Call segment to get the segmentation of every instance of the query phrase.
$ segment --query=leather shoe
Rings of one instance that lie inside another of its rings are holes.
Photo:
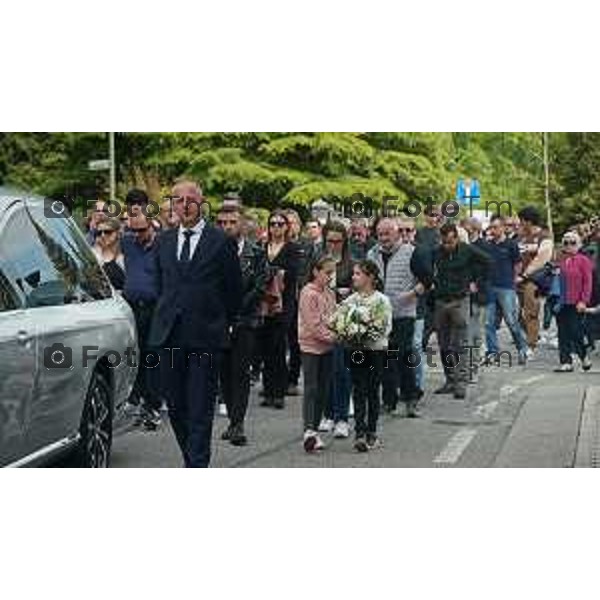
[[[236,426],[232,427],[230,436],[229,440],[232,445],[240,447],[248,445],[247,438],[244,433],[243,426]]]

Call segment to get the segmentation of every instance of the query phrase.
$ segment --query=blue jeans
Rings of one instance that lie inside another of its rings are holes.
[[[499,350],[498,346],[496,324],[496,302],[499,305],[505,320],[510,331],[518,351],[521,354],[526,352],[527,346],[523,330],[519,322],[518,309],[518,303],[516,291],[512,289],[508,289],[492,287],[488,290],[487,301],[486,336],[487,354],[497,354]]]
[[[414,350],[420,357],[420,364],[415,368],[416,386],[419,390],[424,390],[425,380],[425,376],[426,356],[423,351],[423,338],[425,319],[423,318],[419,318],[415,320],[413,342]]]
[[[335,422],[348,421],[349,406],[352,384],[350,372],[345,363],[345,356],[344,347],[340,344],[336,344],[333,351],[333,375],[331,385],[330,404],[326,413],[326,417],[331,419]]]

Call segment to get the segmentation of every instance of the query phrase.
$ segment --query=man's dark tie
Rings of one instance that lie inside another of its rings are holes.
[[[190,260],[191,250],[191,238],[194,234],[194,231],[190,230],[184,230],[183,234],[185,238],[180,257],[180,262],[187,262]]]

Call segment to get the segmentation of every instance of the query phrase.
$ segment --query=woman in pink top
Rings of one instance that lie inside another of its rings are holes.
[[[581,361],[582,370],[587,371],[591,368],[591,364],[584,341],[584,317],[592,295],[593,265],[589,258],[580,252],[581,246],[581,239],[577,233],[570,231],[563,236],[563,256],[560,263],[561,295],[561,307],[557,316],[560,365],[555,372],[573,372],[573,354],[577,354]]]
[[[321,257],[314,265],[309,276],[309,282],[305,285],[300,294],[298,314],[298,336],[304,373],[304,400],[303,404],[304,436],[303,446],[307,453],[323,449],[324,445],[318,434],[318,429],[324,410],[330,388],[333,369],[333,348],[335,339],[328,325],[336,307],[335,293],[329,288],[336,271],[336,262],[329,257]]]

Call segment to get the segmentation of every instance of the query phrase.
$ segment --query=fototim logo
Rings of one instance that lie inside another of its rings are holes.
[[[67,218],[72,215],[73,201],[66,197],[60,198],[44,198],[44,214],[46,218]]]
[[[199,367],[205,365],[213,368],[213,355],[207,352],[176,347],[166,347],[156,350],[139,352],[136,348],[128,347],[122,352],[115,350],[106,350],[99,354],[99,346],[81,346],[81,367],[86,369],[95,365],[99,360],[103,360],[108,368],[115,369],[123,365],[127,368],[154,369],[158,367],[162,360],[173,369],[176,361],[184,360],[186,368],[195,364]],[[60,343],[56,343],[43,349],[43,359],[44,367],[48,370],[68,370],[74,368],[73,349]]]
[[[171,216],[175,210],[175,204],[180,201],[185,201],[181,209],[185,213],[191,211],[193,206],[197,206],[204,218],[210,217],[211,207],[207,200],[198,201],[192,198],[172,196],[165,196],[160,204],[152,200],[145,204],[135,205],[123,204],[116,200],[101,201],[103,206],[101,211],[105,217],[119,218],[125,215],[132,217],[140,212],[149,219],[157,219],[161,212],[161,204],[169,203],[169,212]],[[67,218],[71,216],[75,203],[72,199],[66,197],[44,198],[44,214],[46,218]],[[83,204],[88,214],[98,212],[97,207],[99,200],[86,200]]]

